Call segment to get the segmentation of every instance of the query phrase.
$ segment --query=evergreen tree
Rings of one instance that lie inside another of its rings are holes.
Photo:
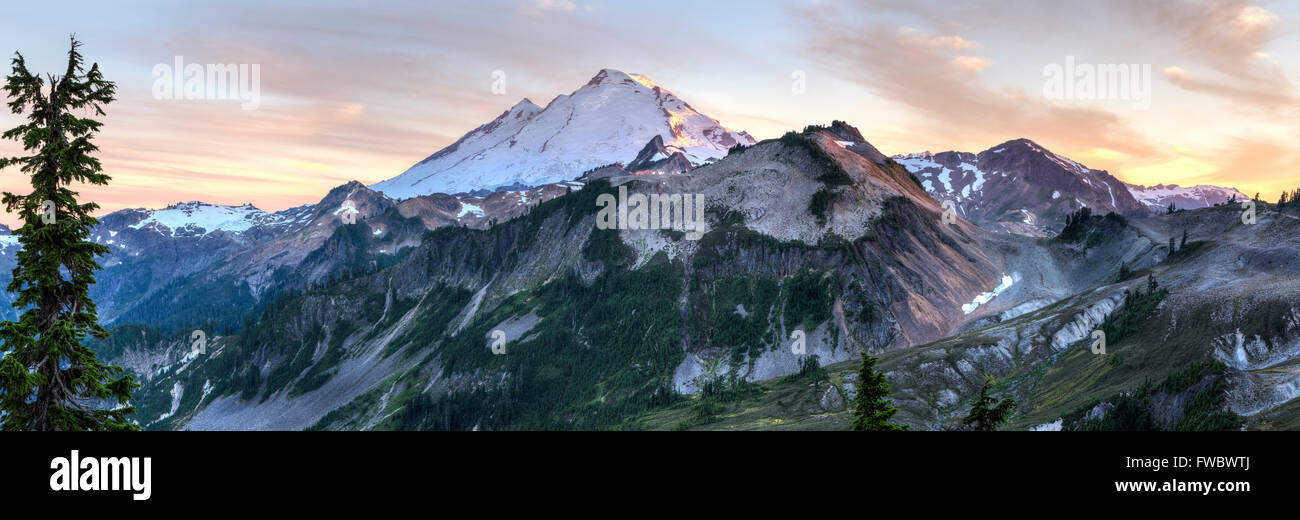
[[[851,427],[855,431],[899,431],[908,430],[907,426],[886,422],[899,411],[888,402],[890,386],[885,376],[875,371],[876,358],[870,356],[864,351],[862,355],[862,362],[858,373],[859,388],[855,397],[854,420]]]
[[[1005,422],[1011,411],[1016,405],[1015,401],[1009,398],[1004,399],[995,405],[996,400],[988,396],[991,380],[986,378],[980,392],[980,396],[975,402],[967,416],[962,423],[976,431],[995,431],[1001,424]]]
[[[1169,206],[1167,208],[1167,214],[1171,214],[1175,212],[1176,210],[1176,206],[1171,202]]]
[[[14,232],[22,246],[8,291],[18,293],[13,306],[23,312],[17,321],[0,322],[0,410],[0,430],[138,430],[125,418],[135,411],[129,404],[131,391],[140,385],[119,367],[103,365],[84,343],[88,336],[107,338],[108,332],[98,324],[96,307],[87,292],[99,267],[94,256],[108,253],[108,247],[87,240],[98,204],[78,202],[71,183],[105,185],[109,179],[92,153],[98,149],[90,140],[102,123],[73,113],[81,110],[102,117],[103,106],[114,100],[115,85],[105,80],[96,63],[86,70],[74,36],[71,41],[66,70],[62,76],[47,75],[48,81],[28,70],[20,52],[12,60],[13,69],[4,86],[12,113],[25,115],[26,122],[3,133],[3,137],[21,142],[28,155],[0,159],[0,168],[15,166],[30,177],[32,192],[24,195],[5,192],[2,198],[8,212],[18,211],[24,224]]]
[[[1173,254],[1176,250],[1175,246],[1176,242],[1174,236],[1171,235],[1169,238],[1169,243],[1168,245],[1170,254]]]
[[[1188,230],[1184,229],[1179,247],[1180,250],[1185,249],[1187,243],[1188,235],[1187,231]]]
[[[1158,283],[1154,278],[1153,273],[1149,273],[1147,285],[1148,293],[1154,293],[1158,287]]]

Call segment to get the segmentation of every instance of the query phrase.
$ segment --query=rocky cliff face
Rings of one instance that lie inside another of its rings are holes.
[[[987,376],[999,383],[998,395],[1015,399],[1019,403],[1008,429],[1110,428],[1191,429],[1239,424],[1258,429],[1291,429],[1299,424],[1295,402],[1300,384],[1293,366],[1300,349],[1295,302],[1300,294],[1300,264],[1292,253],[1300,219],[1268,209],[1255,225],[1241,225],[1238,209],[1214,207],[1143,220],[1132,220],[1119,231],[1095,216],[1099,240],[1007,243],[1009,265],[1035,265],[1037,272],[1023,273],[1015,287],[1056,290],[1065,295],[1004,293],[973,316],[953,335],[935,342],[883,354],[878,366],[889,376],[900,421],[921,429],[957,429]],[[1125,423],[1111,415],[1119,402],[1128,400],[1142,410],[1148,423]],[[851,361],[830,367],[831,384],[852,398],[852,384],[839,376],[856,368]],[[1192,238],[1171,255],[1166,241],[1186,228]],[[1096,330],[1111,330],[1102,353],[1093,350]],[[790,424],[810,424],[807,416],[794,413],[776,416]],[[1119,254],[1108,270],[1097,270],[1100,259]],[[1137,299],[1156,304],[1134,315]],[[1127,297],[1149,293],[1152,279],[1161,297]],[[805,413],[824,414],[835,411],[815,406]],[[739,411],[756,405],[744,400],[734,406]],[[1129,320],[1137,325],[1126,329],[1114,324]],[[788,402],[792,410],[804,409],[803,402]],[[1126,278],[1116,265],[1132,270]]]
[[[680,148],[669,147],[664,144],[661,136],[655,135],[628,165],[627,170],[635,174],[665,174],[684,173],[695,167]]]

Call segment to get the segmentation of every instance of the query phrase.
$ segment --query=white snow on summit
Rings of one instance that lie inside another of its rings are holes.
[[[1124,184],[1134,198],[1154,212],[1162,214],[1171,203],[1180,209],[1194,209],[1212,206],[1234,200],[1241,201],[1251,198],[1243,193],[1233,188],[1207,185],[1201,185],[1189,187],[1182,187],[1173,184],[1167,185],[1160,184],[1148,187],[1140,185]]]
[[[588,169],[616,162],[628,163],[657,134],[667,147],[681,148],[689,161],[698,164],[721,157],[735,144],[754,144],[754,139],[744,132],[731,131],[645,77],[604,68],[585,85],[568,95],[559,95],[543,109],[526,98],[490,122],[466,134],[456,142],[425,159],[398,176],[369,186],[397,200],[435,193],[455,194],[521,185],[529,187],[572,179]]]
[[[933,161],[933,155],[928,151],[924,152],[899,155],[893,157],[895,161],[901,164],[910,171],[914,173],[927,168],[938,168],[942,167],[938,163]]]
[[[205,234],[217,231],[240,233],[255,225],[261,224],[276,218],[251,205],[237,206],[223,206],[194,201],[169,206],[160,210],[149,210],[146,217],[130,227],[137,229],[151,228],[170,236],[176,236],[179,232],[186,235]]]

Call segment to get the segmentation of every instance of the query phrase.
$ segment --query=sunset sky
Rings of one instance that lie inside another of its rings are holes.
[[[101,2],[25,3],[9,6],[0,27],[0,52],[21,51],[34,71],[61,72],[69,33],[77,33],[88,61],[97,61],[120,90],[97,140],[111,185],[82,191],[108,211],[194,200],[225,204],[253,203],[268,212],[317,201],[332,187],[354,179],[370,184],[395,175],[526,97],[541,105],[582,85],[603,67],[644,74],[725,125],[763,139],[812,123],[846,120],[886,154],[954,150],[977,151],[1023,136],[1093,168],[1108,170],[1128,183],[1224,184],[1275,201],[1281,190],[1300,187],[1300,0],[1269,2],[1092,1],[1086,2],[949,1],[627,2],[564,0],[478,1],[468,2]],[[242,110],[237,100],[154,100],[154,65],[171,64],[178,55],[187,63],[259,64],[262,100],[256,110]],[[1150,107],[1138,110],[1133,100],[1047,99],[1044,68],[1068,59],[1082,65],[1149,64]],[[0,189],[25,191],[27,179],[12,167],[0,172]],[[505,94],[493,93],[493,71],[505,71]],[[5,110],[0,124],[9,129],[19,120]],[[4,140],[0,154],[14,155],[18,144]],[[793,78],[801,73],[807,91],[795,93]]]

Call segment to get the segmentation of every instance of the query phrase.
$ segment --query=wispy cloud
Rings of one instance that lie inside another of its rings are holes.
[[[954,4],[926,1],[878,0],[849,5],[791,9],[791,15],[804,21],[809,50],[828,70],[866,90],[878,104],[902,106],[906,115],[891,119],[895,126],[879,132],[896,141],[933,143],[937,146],[974,149],[1014,137],[1028,137],[1136,183],[1196,182],[1229,185],[1271,193],[1296,183],[1300,173],[1300,94],[1292,79],[1297,71],[1271,56],[1274,50],[1295,59],[1296,8],[1242,1],[1117,0],[1109,3],[973,2]],[[1099,62],[1152,64],[1156,109],[1140,112],[1100,102],[1061,102],[1043,97],[1034,81],[1047,62],[1077,55]],[[1105,24],[1070,22],[1070,20],[1105,20]]]
[[[1003,138],[1028,137],[1048,143],[1081,148],[1103,147],[1133,154],[1155,153],[1151,144],[1114,114],[1103,110],[1054,104],[1035,93],[985,84],[980,78],[970,74],[989,66],[990,60],[958,53],[976,46],[976,42],[955,34],[933,34],[909,27],[895,29],[860,13],[830,13],[819,10],[805,11],[805,22],[816,29],[809,32],[813,51],[829,68],[858,83],[885,100],[902,104],[924,118],[915,122],[914,131],[943,136],[950,142],[984,142],[990,145]]]
[[[1148,24],[1152,40],[1168,40],[1178,52],[1178,62],[1164,69],[1165,76],[1172,84],[1189,91],[1207,94],[1266,110],[1300,111],[1300,91],[1276,63],[1269,62],[1265,47],[1285,34],[1286,29],[1277,13],[1266,7],[1241,0],[1202,2],[1139,0],[1135,1],[1118,1],[1114,3],[1120,13],[1138,23]],[[1202,72],[1193,73],[1187,70],[1194,67]]]
[[[571,0],[529,0],[520,5],[520,12],[527,15],[534,16],[539,16],[549,12],[571,12],[577,10],[577,4]]]

